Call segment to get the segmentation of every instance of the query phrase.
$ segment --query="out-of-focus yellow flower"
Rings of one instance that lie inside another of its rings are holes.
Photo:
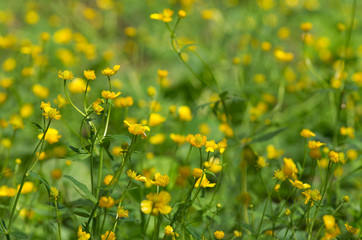
[[[49,90],[48,88],[43,86],[39,84],[35,84],[32,86],[32,90],[35,95],[40,98],[43,99],[47,98],[49,95]]]
[[[336,163],[338,163],[340,161],[340,157],[338,153],[334,151],[330,151],[328,154],[329,159],[333,162]]]
[[[166,137],[164,134],[160,133],[159,133],[155,135],[150,137],[149,142],[154,145],[158,145],[163,143],[165,141]]]
[[[120,97],[114,100],[114,102],[113,102],[115,107],[120,107],[118,108],[125,107],[129,107],[133,105],[134,103],[134,101],[132,97],[130,96],[126,96],[128,97]]]
[[[107,68],[102,70],[102,74],[107,76],[110,77],[114,75],[119,71],[120,67],[120,65],[114,65],[113,68],[114,69],[112,69],[108,67]]]
[[[285,151],[276,149],[274,145],[270,144],[269,146],[268,144],[266,151],[267,149],[267,158],[270,159],[275,159],[284,154],[284,152]]]
[[[63,72],[61,71],[58,72],[58,77],[61,79],[66,80],[70,80],[74,78],[74,77],[72,72],[68,70],[64,70]]]
[[[151,86],[147,88],[147,95],[151,97],[154,97],[156,95],[157,91],[153,86]]]
[[[284,161],[284,165],[282,170],[283,170],[285,176],[288,178],[293,177],[291,178],[296,178],[296,174],[298,173],[298,170],[295,164],[291,158],[284,158],[283,161]]]
[[[225,152],[227,146],[227,142],[226,138],[222,138],[224,139],[218,143],[218,147],[221,155],[222,154]]]
[[[22,208],[19,213],[20,216],[24,219],[25,219],[29,220],[34,218],[35,214],[35,212],[34,211],[30,209]]]
[[[204,167],[210,171],[214,173],[217,173],[221,171],[222,169],[222,165],[220,164],[220,160],[217,158],[212,157],[211,159],[210,157],[210,160],[203,163]]]
[[[80,78],[75,78],[73,81],[68,84],[68,88],[71,93],[75,94],[84,93],[86,88],[86,84],[85,80],[84,80]],[[88,93],[90,90],[90,86],[88,86]]]
[[[217,148],[218,150],[218,144],[216,144],[214,140],[209,140],[211,141],[207,141],[205,145],[205,149],[206,147],[205,151],[208,152],[214,152]]]
[[[149,126],[152,127],[159,125],[167,120],[166,119],[166,118],[157,113],[151,113],[150,117],[149,118]]]
[[[266,159],[264,157],[260,156],[258,158],[256,167],[260,168],[260,169],[265,167],[270,164],[268,163],[266,163]]]
[[[201,187],[204,188],[209,187],[211,188],[215,186],[217,184],[215,183],[210,183],[210,181],[206,178],[205,174],[199,178],[198,179],[195,184],[194,187],[197,188]]]
[[[27,194],[32,192],[35,191],[34,184],[34,183],[29,181],[25,181],[23,187],[21,191],[21,194]],[[18,185],[18,190],[20,189],[20,185]]]
[[[154,179],[156,180],[152,181],[152,184],[159,186],[166,187],[169,183],[169,176],[167,175],[162,175],[158,172],[157,172],[154,177]]]
[[[322,146],[327,145],[324,143],[322,143],[318,141],[309,141],[308,144],[308,148],[311,149],[316,149],[321,147]]]
[[[102,93],[101,93],[103,98],[108,99],[112,99],[112,100],[118,97],[121,93],[122,92],[116,92],[118,93],[107,91],[102,91]]]
[[[215,231],[214,233],[214,237],[217,239],[223,239],[225,235],[223,231]]]
[[[84,70],[84,76],[85,76],[87,80],[94,80],[96,79],[95,72],[94,70]]]
[[[187,106],[180,106],[178,109],[178,114],[181,121],[185,121],[187,122],[192,120],[192,116],[191,109]]]
[[[355,129],[351,127],[346,127],[342,126],[340,129],[340,134],[345,136],[349,136],[352,139],[356,138],[355,137],[354,133]]]
[[[170,135],[171,140],[178,144],[179,145],[181,145],[185,143],[186,139],[186,137],[185,136],[172,133]]]
[[[173,11],[169,9],[164,9],[162,13],[154,13],[150,15],[150,18],[155,20],[159,20],[164,22],[168,22],[172,21],[172,19]]]
[[[120,207],[117,208],[117,217],[120,218],[128,218],[129,216],[129,211],[124,209],[121,205]]]
[[[77,234],[78,240],[86,240],[90,239],[90,234],[82,231],[82,226],[79,226]]]
[[[3,92],[0,92],[0,105],[4,103],[7,99],[7,93]]]
[[[59,94],[58,93],[57,97],[53,102],[58,105],[58,107],[59,109],[66,105],[67,103],[68,105],[68,101]]]
[[[103,182],[104,182],[104,184],[108,186],[112,181],[113,179],[113,175],[106,175]]]
[[[113,198],[109,196],[108,197],[104,196],[102,196],[99,201],[99,207],[106,208],[110,208],[114,206],[115,202]]]
[[[356,160],[358,157],[358,152],[354,149],[349,149],[346,154],[348,159],[352,161]]]
[[[58,130],[57,130],[53,128],[48,128],[48,129],[45,136],[45,140],[50,144],[52,144],[58,142],[59,140],[62,136],[60,135],[59,134]],[[41,139],[42,138],[44,134],[42,133],[41,133],[38,135],[38,139]]]
[[[308,129],[303,129],[300,133],[301,136],[305,138],[307,138],[314,137],[315,135],[313,132]]]
[[[51,187],[50,194],[51,198],[55,198],[53,199],[58,200],[59,196],[59,192],[57,188],[53,187]]]
[[[360,229],[358,228],[357,228],[350,226],[348,222],[346,222],[345,225],[347,231],[353,234],[358,234],[358,233]]]
[[[56,168],[52,170],[51,172],[51,176],[54,180],[58,180],[62,177],[62,173],[63,174],[61,169],[57,168]]]
[[[178,13],[178,17],[181,18],[185,18],[187,14],[186,11],[182,10],[179,10]]]
[[[166,215],[164,214],[168,214],[171,212],[172,208],[168,205],[171,200],[171,197],[169,193],[165,191],[161,191],[160,193],[150,193],[146,196],[147,200],[143,200],[141,203],[141,211],[145,214],[151,214],[157,217],[160,213]]]
[[[323,220],[325,228],[325,234],[323,238],[324,240],[331,239],[335,239],[335,237],[341,233],[339,228],[337,224],[336,223],[334,216],[330,215],[324,215],[323,218]]]
[[[312,23],[308,22],[305,22],[300,24],[300,29],[304,31],[310,31],[311,30],[313,26]]]
[[[4,88],[8,88],[12,86],[14,81],[12,78],[4,78],[0,80],[0,86]]]
[[[29,24],[36,24],[39,20],[39,16],[37,12],[32,10],[31,10],[27,12],[25,16],[25,22]]]
[[[71,29],[67,28],[63,28],[54,33],[53,38],[56,43],[61,44],[65,44],[70,42],[73,38],[73,33]]]
[[[23,105],[20,109],[20,115],[22,118],[26,118],[30,117],[33,113],[34,109],[33,105],[29,103],[27,103]]]
[[[309,184],[305,183],[302,182],[296,179],[294,182],[290,179],[289,180],[293,186],[299,189],[307,189],[311,187]]]
[[[24,125],[22,119],[19,115],[12,115],[10,118],[9,122],[11,126],[12,126],[14,130],[19,129],[23,129],[24,127]]]
[[[275,58],[280,61],[283,62],[289,62],[293,60],[294,58],[294,54],[289,52],[285,52],[281,50],[275,50],[274,53]]]
[[[11,58],[8,58],[4,61],[2,65],[2,69],[6,72],[9,72],[14,70],[16,66],[16,60],[14,58],[10,57]]]
[[[13,188],[9,187],[5,185],[2,185],[0,188],[0,198],[3,197],[11,197],[15,196],[16,192],[17,191]]]
[[[115,240],[116,238],[116,236],[114,232],[110,231],[111,232],[107,231],[106,232],[106,233],[101,235],[101,240]]]

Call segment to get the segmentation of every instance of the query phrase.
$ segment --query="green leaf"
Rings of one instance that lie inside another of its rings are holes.
[[[42,127],[38,124],[33,122],[32,124],[37,128],[43,132],[44,131]]]
[[[11,231],[10,234],[12,236],[16,238],[17,239],[29,239],[29,237],[24,233],[20,231],[16,230],[15,231]]]
[[[78,216],[85,217],[85,218],[89,218],[90,214],[88,210],[81,208],[74,208],[73,210],[72,208],[72,213]]]
[[[274,137],[280,133],[286,130],[287,129],[289,128],[285,127],[282,127],[284,128],[280,128],[276,130],[265,134],[258,137],[253,138],[253,140],[249,143],[261,142],[266,141],[273,138]]]
[[[67,159],[75,161],[82,161],[88,159],[90,156],[90,154],[79,154],[72,156],[67,158]]]
[[[216,177],[215,173],[212,172],[208,170],[205,170],[205,173],[209,174],[215,177]]]
[[[78,189],[76,189],[80,194],[83,197],[90,200],[94,203],[97,203],[97,200],[92,194],[85,184],[80,183],[79,181],[72,177],[68,175],[64,175],[64,179],[65,178],[71,181]],[[84,194],[84,195],[82,194],[83,192]]]
[[[202,238],[199,233],[197,233],[195,228],[193,226],[189,225],[190,226],[185,227],[185,230],[196,239],[202,239]]]
[[[106,152],[110,159],[113,161],[114,159],[109,149],[110,148],[111,138],[106,138],[102,141],[101,145]]]
[[[50,197],[50,193],[51,189],[49,184],[46,179],[43,178],[43,177],[36,173],[32,171],[29,174],[30,177],[40,180],[44,185],[45,186],[48,193],[49,198]]]
[[[223,99],[227,96],[228,92],[229,91],[225,91],[219,94],[220,99]]]

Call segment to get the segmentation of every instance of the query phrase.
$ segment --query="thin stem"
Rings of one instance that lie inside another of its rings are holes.
[[[87,105],[87,94],[89,83],[90,80],[87,80],[86,87],[85,89],[83,103],[84,101],[84,110],[87,115],[87,108],[88,110]]]
[[[96,191],[96,197],[98,200],[99,196],[99,193],[101,184],[102,176],[103,164],[104,156],[102,146],[100,149],[100,157],[99,164],[98,177]]]
[[[54,201],[56,212],[58,227],[58,239],[60,240],[62,239],[61,234],[61,222],[58,209],[57,201],[55,198]]]
[[[73,107],[75,109],[82,115],[83,115],[85,118],[86,114],[82,112],[79,108],[77,108],[71,100],[66,89],[66,80],[64,80],[64,89],[66,97],[69,102]]]

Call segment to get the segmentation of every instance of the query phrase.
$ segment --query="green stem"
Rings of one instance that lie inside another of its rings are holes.
[[[100,151],[100,155],[99,166],[98,175],[96,191],[96,196],[97,200],[99,198],[99,194],[102,178],[103,163],[104,157],[103,150],[101,146]]]
[[[66,89],[66,80],[64,80],[64,89],[66,97],[69,102],[73,107],[75,109],[82,115],[85,117],[87,115],[83,113],[79,108],[75,106],[73,102],[71,100]]]
[[[62,239],[61,234],[61,220],[59,214],[58,208],[57,201],[55,198],[54,201],[56,212],[58,227],[58,236],[59,240],[61,240]]]
[[[84,101],[84,110],[87,115],[87,94],[89,83],[90,80],[87,80],[86,87],[85,89],[83,103]]]

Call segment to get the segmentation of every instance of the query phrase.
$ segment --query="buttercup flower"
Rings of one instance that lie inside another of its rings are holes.
[[[79,226],[77,235],[78,239],[79,240],[86,240],[90,239],[90,234],[82,231],[82,227],[80,226]]]
[[[309,184],[301,182],[302,181],[296,180],[293,182],[290,178],[289,180],[293,186],[299,189],[307,189],[311,187]]]
[[[108,67],[106,69],[102,70],[102,74],[107,76],[110,77],[116,74],[120,68],[120,65],[114,65],[113,68],[114,69],[112,69]]]
[[[195,147],[200,148],[205,145],[207,141],[207,137],[205,136],[200,135],[202,134],[196,134],[195,136],[190,134],[186,137],[186,141],[190,143],[191,145]]]
[[[101,240],[115,240],[116,238],[115,233],[111,231],[112,232],[106,231],[106,233],[101,235]]]
[[[172,21],[172,19],[173,11],[169,9],[165,9],[164,8],[163,13],[154,13],[150,15],[150,18],[155,20],[159,20],[164,22],[168,22]]]
[[[300,133],[301,136],[305,138],[307,138],[314,137],[315,135],[313,132],[308,129],[303,129]]]
[[[117,217],[120,218],[128,218],[129,216],[129,211],[124,209],[122,206],[120,207],[118,207],[117,212]]]
[[[146,138],[148,136],[144,133],[147,131],[150,131],[150,128],[148,126],[144,126],[141,124],[131,124],[126,120],[124,120],[124,122],[128,127],[128,132],[134,135],[142,135],[142,138]]]
[[[201,187],[204,188],[209,187],[211,188],[215,186],[217,184],[215,183],[210,183],[210,181],[206,178],[205,174],[204,176],[202,176],[197,180],[195,184],[195,188]],[[201,184],[200,181],[200,179],[201,180]],[[201,179],[202,178],[202,181]]]
[[[54,108],[52,108],[49,102],[46,103],[42,102],[40,106],[40,107],[43,111],[43,114],[41,115],[45,116],[46,119],[54,119],[59,120],[61,117],[58,110]]]
[[[102,196],[99,201],[99,207],[105,208],[109,208],[113,207],[115,203],[113,198],[109,196],[110,197]]]
[[[87,80],[95,80],[96,78],[94,70],[84,70],[84,76],[85,76]]]
[[[358,234],[358,233],[360,229],[358,228],[353,227],[348,224],[348,222],[346,222],[345,225],[347,231],[353,234]]]
[[[308,204],[308,202],[311,202],[311,206],[313,206],[313,203],[316,201],[321,200],[322,196],[321,198],[320,192],[316,189],[313,190],[313,191],[310,189],[308,189],[305,191],[301,193],[305,196],[305,199],[306,197],[305,204]]]
[[[225,235],[223,231],[215,231],[214,233],[214,237],[217,239],[223,239]]]
[[[179,145],[181,145],[185,143],[186,139],[186,137],[185,136],[172,133],[170,135],[171,140],[178,144]]]
[[[181,106],[178,108],[178,112],[180,120],[187,122],[192,120],[192,116],[191,109],[187,106]]]
[[[205,151],[208,152],[213,152],[218,148],[218,144],[216,144],[214,140],[210,140],[212,141],[207,141],[205,145],[206,149]]]
[[[64,72],[60,71],[58,73],[58,77],[64,80],[70,80],[74,78],[72,77],[74,77],[72,72],[67,70],[63,71]]]
[[[45,136],[45,140],[50,144],[52,144],[58,142],[59,140],[62,136],[57,133],[59,133],[58,130],[57,130],[53,128],[48,128],[48,129]],[[42,138],[44,134],[42,133],[41,132],[38,136],[38,139],[41,139]]]
[[[154,179],[156,180],[152,181],[152,184],[159,186],[165,187],[166,186],[169,184],[169,176],[165,175],[161,175],[158,171],[155,175]]]
[[[99,98],[92,104],[92,107],[94,111],[97,115],[100,115],[101,113],[104,109],[101,105],[100,107],[100,104],[104,103],[104,100]]]
[[[145,197],[149,200],[143,200],[141,203],[141,211],[146,214],[151,214],[155,216],[157,216],[161,213],[162,214],[168,214],[171,212],[172,208],[168,205],[171,200],[171,197],[169,193],[165,191],[161,191],[160,193],[150,193]]]
[[[118,97],[121,93],[121,92],[116,93],[114,92],[106,91],[102,91],[102,97],[106,99],[114,99]]]

